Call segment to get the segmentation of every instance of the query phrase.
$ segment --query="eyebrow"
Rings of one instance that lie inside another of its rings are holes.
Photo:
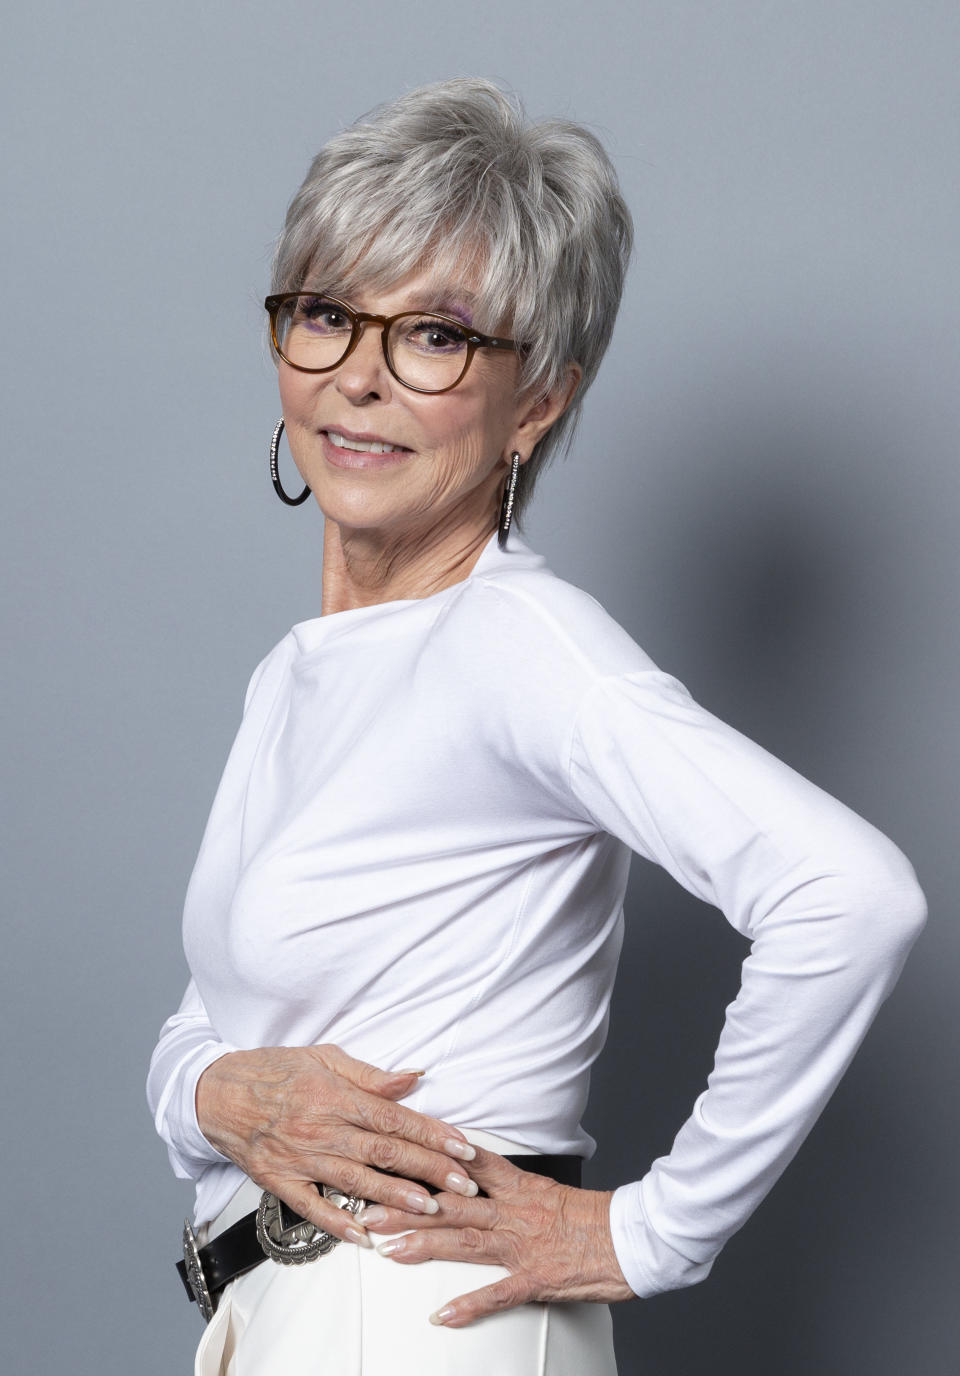
[[[434,290],[427,289],[424,302],[411,303],[408,309],[452,316],[459,319],[469,328],[473,328],[474,320],[471,308],[477,304],[478,296],[467,288],[451,288],[438,285]],[[341,295],[342,288],[323,285],[313,288],[305,285],[301,290],[308,294],[324,293],[346,301],[349,294]]]
[[[473,316],[469,306],[477,301],[473,293],[459,290],[455,293],[442,291],[439,295],[433,297],[433,301],[430,308],[438,313],[454,316],[461,319],[467,326],[473,326]]]

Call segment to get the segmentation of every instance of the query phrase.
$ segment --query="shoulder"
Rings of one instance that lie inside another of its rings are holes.
[[[524,662],[539,666],[545,671],[580,680],[587,687],[599,678],[656,669],[653,660],[591,594],[558,577],[545,567],[494,572],[472,580],[468,595],[464,599],[463,613],[475,618],[477,633],[484,639],[496,639]]]
[[[285,675],[294,656],[295,643],[292,630],[280,640],[258,663],[249,680],[244,699],[244,716],[248,712],[256,699],[269,695],[272,699],[279,683]]]
[[[541,567],[485,570],[467,580],[439,620],[417,668],[435,691],[424,694],[433,700],[439,692],[448,710],[462,714],[471,740],[485,743],[506,768],[519,768],[547,783],[564,778],[578,716],[597,685],[614,678],[648,673],[656,667],[647,654],[592,596]]]

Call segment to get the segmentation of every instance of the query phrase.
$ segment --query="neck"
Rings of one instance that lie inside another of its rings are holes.
[[[496,527],[491,524],[422,531],[413,539],[399,540],[380,531],[345,527],[329,518],[325,518],[322,575],[322,615],[392,601],[427,597],[468,578]]]

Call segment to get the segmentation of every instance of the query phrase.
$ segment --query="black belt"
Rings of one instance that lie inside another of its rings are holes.
[[[189,1221],[184,1225],[184,1260],[175,1263],[189,1299],[198,1304],[206,1320],[213,1316],[220,1294],[228,1282],[250,1270],[271,1256],[276,1260],[299,1263],[330,1250],[337,1240],[315,1228],[273,1196],[265,1193],[259,1209],[244,1216],[203,1247],[198,1247]],[[548,1177],[564,1185],[580,1187],[582,1158],[575,1156],[523,1154],[503,1157],[517,1168]],[[275,1209],[278,1229],[286,1236],[294,1233],[294,1245],[284,1247],[286,1255],[280,1256],[264,1234],[265,1210]],[[304,1232],[313,1231],[315,1240],[295,1239],[295,1229],[304,1224]],[[344,1206],[354,1213],[362,1200]],[[437,1186],[423,1184],[431,1194],[439,1193]],[[481,1189],[478,1197],[486,1197]]]

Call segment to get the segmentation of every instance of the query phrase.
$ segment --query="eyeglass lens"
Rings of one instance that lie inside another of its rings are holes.
[[[455,384],[465,371],[469,351],[466,330],[446,319],[425,313],[408,313],[394,320],[383,340],[388,360],[394,372],[401,381],[421,390],[442,390]],[[301,294],[281,304],[276,320],[276,338],[283,356],[294,366],[318,371],[336,367],[346,354],[352,340],[355,322],[340,303],[322,296]]]

